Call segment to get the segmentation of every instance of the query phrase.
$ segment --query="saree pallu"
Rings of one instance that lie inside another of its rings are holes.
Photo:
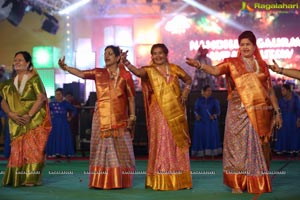
[[[133,179],[135,167],[135,159],[134,155],[133,150],[132,140],[129,132],[124,129],[126,128],[121,128],[114,130],[107,130],[104,134],[100,132],[99,117],[99,112],[95,110],[93,120],[90,153],[89,180],[89,187],[92,188],[108,189],[123,188],[127,188],[132,187],[133,183]]]
[[[45,158],[45,149],[50,131],[51,127],[51,123],[48,114],[41,125],[33,129],[11,141],[11,154],[8,161],[7,169],[2,182],[4,186],[7,185],[11,185],[15,187],[28,184],[36,185],[40,185],[41,183],[42,170],[43,170]]]
[[[246,190],[250,193],[257,193],[270,192],[272,191],[270,178],[268,173],[268,169],[260,139],[258,134],[253,127],[249,120],[246,110],[242,105],[240,97],[235,89],[232,93],[232,97],[228,102],[224,140],[223,159],[223,172],[224,184],[233,189],[237,189]]]
[[[149,156],[147,169],[146,176],[146,188],[150,188],[154,190],[176,190],[188,188],[192,188],[192,178],[190,170],[189,149],[187,148],[181,148],[177,146],[167,122],[162,113],[158,104],[154,99],[150,106],[148,111],[150,116],[156,116],[148,118],[149,122],[148,136],[149,146]]]

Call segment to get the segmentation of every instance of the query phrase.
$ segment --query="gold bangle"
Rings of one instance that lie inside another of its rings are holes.
[[[278,109],[275,109],[274,112],[275,115],[281,115],[281,111],[279,107]]]
[[[191,90],[191,85],[187,85],[186,84],[185,89]]]
[[[130,115],[129,118],[131,121],[136,121],[136,116],[134,115]]]
[[[34,115],[30,115],[29,111],[27,114],[31,119],[33,116]]]

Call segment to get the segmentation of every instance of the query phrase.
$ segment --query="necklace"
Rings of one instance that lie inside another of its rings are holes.
[[[243,60],[246,68],[248,72],[254,72],[254,71],[253,66],[250,62],[249,59],[248,59],[244,57],[242,57]],[[257,73],[259,73],[259,66],[257,61],[254,57],[253,59],[256,69],[255,73],[256,72]]]
[[[16,76],[14,80],[14,84],[19,94],[22,95],[23,91],[24,91],[25,85],[28,79],[28,75],[26,74],[24,74],[21,81],[20,86],[20,88],[18,83],[19,75]]]
[[[166,71],[166,77],[168,83],[169,81],[170,76],[169,69],[169,65],[165,65]]]
[[[109,74],[111,80],[114,79],[114,88],[116,88],[117,81],[119,74],[119,67],[117,67],[116,72],[111,72],[109,68],[107,68],[107,70]]]
[[[163,66],[161,65],[155,65],[153,66],[157,69],[155,70],[158,70],[160,75],[167,78],[166,79],[166,80],[168,83],[171,76],[170,73],[170,69],[168,63]]]

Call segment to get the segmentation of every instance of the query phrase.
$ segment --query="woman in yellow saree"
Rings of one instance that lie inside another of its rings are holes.
[[[192,179],[190,169],[189,151],[190,139],[188,129],[188,125],[185,113],[185,102],[189,93],[192,80],[190,76],[181,68],[177,65],[168,62],[168,48],[163,44],[154,44],[151,49],[152,64],[138,69],[130,63],[126,58],[126,52],[123,57],[123,62],[129,70],[142,79],[142,85],[146,115],[148,135],[149,155],[146,176],[146,188],[151,188],[154,190],[175,190],[192,188]],[[181,93],[179,82],[180,79],[186,84],[185,89]]]
[[[47,141],[51,128],[51,122],[49,116],[49,112],[46,93],[42,82],[40,78],[33,68],[31,60],[31,55],[25,51],[20,51],[15,54],[13,65],[13,72],[15,72],[13,78],[1,84],[1,94],[3,98],[1,104],[9,119],[9,126],[11,142],[11,153],[8,162],[6,171],[2,182],[4,186],[11,185],[15,187],[20,186],[32,186],[41,184],[41,177],[45,159],[45,149]]]
[[[201,65],[197,60],[187,58],[186,63],[213,75],[226,74],[228,94],[228,106],[225,125],[223,157],[223,173],[224,183],[231,188],[233,193],[242,193],[245,189],[250,193],[260,193],[272,191],[270,178],[268,172],[270,164],[270,146],[269,141],[274,123],[279,129],[282,125],[282,120],[277,100],[271,84],[269,71],[266,64],[261,57],[256,42],[256,36],[250,31],[245,31],[238,37],[239,45],[239,52],[237,58],[228,58],[222,63],[216,66]],[[276,114],[273,122],[273,112]]]

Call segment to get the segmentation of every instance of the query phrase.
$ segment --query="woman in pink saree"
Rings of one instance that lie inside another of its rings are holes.
[[[147,171],[146,176],[146,188],[151,188],[154,190],[175,190],[192,188],[192,179],[190,169],[189,151],[190,141],[188,129],[188,125],[185,113],[185,102],[189,93],[192,80],[190,76],[181,68],[177,65],[168,62],[168,48],[163,44],[154,44],[151,49],[152,64],[141,68],[137,68],[131,64],[126,58],[126,52],[123,61],[129,70],[142,79],[142,85],[146,115],[148,135],[149,154]],[[186,84],[185,89],[181,93],[179,82],[179,78]]]
[[[223,157],[223,173],[224,183],[231,188],[233,193],[241,193],[246,190],[250,193],[260,193],[272,191],[270,178],[268,172],[270,164],[270,146],[269,141],[272,131],[273,125],[276,125],[279,129],[282,125],[282,120],[280,111],[276,97],[271,84],[269,71],[266,64],[261,57],[256,42],[256,36],[250,31],[245,31],[238,37],[239,45],[239,52],[237,58],[227,58],[224,62],[214,66],[209,66],[205,64],[201,64],[196,60],[187,58],[186,63],[197,68],[202,70],[207,73],[218,76],[224,74],[226,75],[228,94],[228,106],[225,127]],[[273,113],[275,113],[275,117],[273,119]]]

